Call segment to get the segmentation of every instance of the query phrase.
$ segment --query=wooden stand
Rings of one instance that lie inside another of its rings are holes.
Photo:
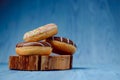
[[[10,56],[9,59],[9,68],[15,70],[27,70],[32,71],[47,70],[60,70],[71,69],[72,67],[72,55],[65,55],[51,56],[42,56],[36,55],[33,55],[29,56]]]

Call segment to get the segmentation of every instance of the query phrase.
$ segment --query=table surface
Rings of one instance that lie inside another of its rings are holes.
[[[9,70],[8,65],[9,64],[0,64],[0,80],[36,80],[40,79],[43,80],[120,80],[120,66],[116,65],[118,66],[109,65],[107,66],[101,65],[103,66],[99,65],[101,66],[96,65],[98,66],[94,66],[74,67],[70,70],[54,71],[23,71],[13,70]]]

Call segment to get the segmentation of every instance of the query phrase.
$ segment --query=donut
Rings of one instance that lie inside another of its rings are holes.
[[[23,37],[23,40],[27,42],[35,42],[45,39],[54,35],[58,33],[57,25],[52,23],[50,24],[49,24],[39,27],[38,28],[31,31],[25,33]]]
[[[20,42],[22,43],[18,43],[16,46],[16,53],[19,55],[50,55],[51,51],[52,53],[52,48],[50,44],[47,42]]]
[[[74,54],[76,50],[76,46],[73,42],[73,41],[67,38],[59,37],[53,36],[46,39],[46,41],[50,43],[53,48],[53,51],[51,52],[57,53],[63,55],[70,55]]]

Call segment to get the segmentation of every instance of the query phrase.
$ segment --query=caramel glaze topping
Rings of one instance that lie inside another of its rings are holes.
[[[51,47],[51,45],[47,42],[23,42],[19,43],[15,46],[18,47],[31,46],[38,46],[47,47]]]
[[[76,44],[73,43],[73,41],[67,38],[59,37],[54,36],[47,39],[48,40],[54,40],[62,42],[73,45],[73,46],[77,47]]]

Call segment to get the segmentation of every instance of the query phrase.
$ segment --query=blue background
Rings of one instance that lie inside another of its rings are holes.
[[[103,72],[98,70],[98,72],[94,71],[88,72],[88,75],[83,75],[89,77],[88,79],[97,80],[101,78],[99,75],[103,76],[105,80],[116,80],[120,79],[120,73],[104,72],[104,69],[106,69],[110,68],[110,71],[113,70],[120,72],[120,60],[120,0],[0,0],[0,62],[1,64],[6,63],[8,63],[9,56],[12,55],[16,55],[15,50],[15,46],[18,42],[22,42],[24,33],[28,31],[43,25],[50,23],[55,23],[58,25],[59,33],[56,35],[60,36],[67,37],[74,41],[77,45],[77,50],[75,54],[74,53],[73,67],[75,67],[75,71],[78,73],[76,69],[85,69],[86,71],[86,67],[92,67],[96,66],[103,70]],[[64,76],[63,80],[68,79],[70,80],[68,76],[65,78]],[[87,79],[82,76],[81,76],[77,79],[81,78],[87,80]],[[95,76],[97,76],[97,78],[95,78],[91,77],[91,74]],[[114,78],[110,78],[110,75],[114,75]],[[70,76],[73,74],[69,72]],[[62,72],[59,74],[64,75]],[[71,78],[71,80],[73,79],[75,78]],[[103,67],[106,66],[108,67]]]

